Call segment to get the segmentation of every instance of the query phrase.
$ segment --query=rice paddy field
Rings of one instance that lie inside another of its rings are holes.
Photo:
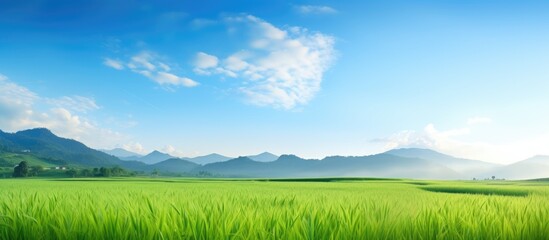
[[[230,180],[125,178],[127,179],[16,179],[0,180],[0,239],[549,239],[549,182],[516,182],[479,181],[473,182],[435,181],[417,181],[393,179],[326,179],[275,181],[240,181]]]

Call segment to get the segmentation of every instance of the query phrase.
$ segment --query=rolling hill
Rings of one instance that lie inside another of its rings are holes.
[[[190,172],[200,166],[200,165],[197,164],[184,159],[178,158],[171,158],[169,159],[168,159],[152,165],[150,165],[149,169],[155,169],[161,172],[176,173],[185,173]]]
[[[531,158],[508,165],[499,167],[492,171],[485,173],[486,177],[495,176],[496,178],[515,179],[526,179],[545,178],[549,177],[549,156],[538,155]]]
[[[226,161],[207,164],[194,170],[194,172],[206,171],[207,172],[218,174],[229,177],[252,177],[265,176],[264,171],[265,172],[264,163],[254,161],[246,157],[239,157]]]
[[[160,152],[160,151],[155,150],[150,153],[144,156],[139,155],[125,156],[119,156],[119,160],[120,159],[124,161],[134,161],[143,163],[149,165],[155,164],[168,159],[175,158],[175,157],[165,153]]]
[[[193,158],[182,158],[192,162],[193,162],[197,164],[203,165],[211,163],[221,162],[226,161],[231,159],[232,158],[228,157],[218,154],[214,153],[208,155],[195,157]]]
[[[43,159],[27,153],[0,152],[0,167],[13,167],[17,165],[22,161],[26,161],[30,166],[53,167],[67,165],[64,161],[48,159]]]
[[[73,165],[88,166],[92,167],[121,165],[122,161],[115,157],[97,150],[92,149],[77,141],[70,139],[62,138],[55,135],[47,129],[43,128],[37,128],[35,129],[26,130],[13,133],[6,133],[0,130],[0,144],[5,151],[10,152],[21,152],[25,151],[36,157],[64,161],[68,164]]]
[[[399,149],[393,149],[384,153],[403,157],[414,158],[418,158],[423,159],[435,164],[439,164],[455,171],[467,178],[477,177],[502,165],[490,163],[477,160],[473,160],[461,158],[457,158],[452,156],[440,153],[429,149],[413,148],[401,148]]]
[[[362,176],[385,177],[397,177],[431,179],[452,179],[461,178],[458,173],[448,168],[423,159],[401,157],[388,154],[373,155],[360,157],[342,157],[340,156],[328,157],[321,160],[306,160],[293,155],[283,155],[273,162],[260,162],[254,161],[247,157],[241,157],[224,162],[214,163],[197,168],[195,171],[203,171],[235,177],[331,177],[338,176],[357,177]]]
[[[155,164],[163,161],[168,159],[175,158],[175,157],[165,153],[160,152],[156,150],[144,156],[136,158],[128,159],[130,158],[124,158],[127,160],[133,160],[142,162],[148,164]]]
[[[280,157],[278,156],[268,152],[264,152],[257,155],[247,156],[249,158],[255,161],[262,162],[270,162],[275,161]]]

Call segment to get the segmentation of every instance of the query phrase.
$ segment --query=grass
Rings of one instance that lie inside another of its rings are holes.
[[[59,181],[40,179],[20,179],[0,180],[0,239],[547,239],[549,231],[549,186],[543,183],[529,185],[522,182],[512,182],[508,185],[491,185],[481,182],[454,182],[387,180],[313,182],[231,181],[227,180],[126,178],[98,181],[94,179]],[[522,197],[474,194],[454,194],[426,191],[425,188],[496,189],[500,191],[528,191],[528,195]]]
[[[351,181],[397,181],[401,179],[381,178],[374,178],[352,177],[340,177],[338,178],[284,178],[262,179],[256,179],[256,181],[260,181],[281,182],[332,182]]]
[[[527,196],[531,191],[523,189],[515,188],[507,188],[491,186],[458,186],[460,187],[452,186],[428,186],[420,188],[422,189],[433,192],[451,193],[468,194],[494,195],[523,197]]]
[[[18,164],[22,161],[27,161],[30,167],[31,166],[35,166],[52,167],[57,165],[50,163],[46,161],[29,154],[21,153],[20,154],[16,153],[7,153],[3,152],[5,153],[0,153],[0,160],[1,160],[5,163],[9,163],[10,168],[11,167],[15,166]]]

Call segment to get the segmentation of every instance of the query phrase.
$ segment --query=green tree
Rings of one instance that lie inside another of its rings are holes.
[[[65,172],[68,176],[73,178],[77,176],[78,173],[76,169],[70,168],[72,169],[70,169]]]
[[[122,168],[118,166],[114,166],[111,170],[111,175],[114,176],[121,176],[125,174],[125,170]]]
[[[100,176],[106,177],[110,177],[111,175],[111,169],[105,167],[101,167],[99,170],[100,174]]]
[[[93,176],[93,174],[91,170],[89,169],[82,169],[81,174],[82,176],[87,177]]]
[[[14,169],[13,177],[25,177],[28,175],[29,169],[28,165],[26,161],[21,161]]]
[[[30,169],[30,175],[33,176],[38,176],[42,171],[43,173],[44,168],[43,166],[32,166]]]

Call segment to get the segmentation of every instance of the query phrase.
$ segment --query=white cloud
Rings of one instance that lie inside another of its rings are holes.
[[[10,81],[6,77],[2,77],[0,81],[0,117],[0,130],[12,132],[31,128],[44,127],[63,137],[75,139],[83,142],[89,146],[96,147],[109,147],[126,137],[121,134],[99,126],[90,121],[85,117],[81,115],[77,115],[71,112],[71,108],[87,109],[83,113],[88,110],[97,109],[98,107],[95,102],[88,98],[76,96],[70,97],[63,97],[55,99],[41,97],[27,88],[18,85]]]
[[[467,128],[452,129],[444,131],[437,130],[433,124],[429,124],[421,131],[407,130],[397,133],[386,139],[386,148],[389,149],[404,147],[415,147],[428,148],[438,150],[448,150],[448,146],[453,144],[452,137],[461,136],[469,134],[470,130]]]
[[[300,5],[302,6],[297,6],[295,7],[298,12],[302,14],[334,14],[339,12],[337,10],[333,8],[328,6],[310,5]]]
[[[459,137],[466,137],[471,138],[472,133],[469,128],[461,128],[445,130],[437,130],[433,124],[429,124],[421,131],[410,130],[402,131],[384,139],[378,139],[374,142],[380,142],[385,144],[384,150],[407,147],[415,147],[432,149],[438,151],[455,156],[506,164],[526,159],[538,154],[549,154],[549,133],[536,135],[521,139],[513,138],[498,144],[479,141],[465,141]]]
[[[124,144],[120,147],[128,151],[140,154],[146,154],[148,153],[146,149],[140,143],[136,142],[130,142],[126,144]]]
[[[103,61],[104,65],[105,65],[118,70],[123,70],[124,68],[124,64],[120,61],[108,58],[105,58],[104,63]]]
[[[161,152],[167,153],[167,154],[178,157],[182,157],[184,154],[183,152],[179,151],[174,147],[171,145],[165,145],[161,150]]]
[[[162,86],[167,87],[176,86],[193,87],[199,85],[199,83],[189,78],[179,76],[172,72],[172,67],[168,64],[159,60],[159,58],[155,53],[144,51],[131,57],[128,63],[124,64],[133,72],[142,75]],[[121,64],[123,63],[119,62]]]
[[[246,59],[248,54],[245,52],[240,52],[232,55],[225,59],[224,62],[225,68],[226,68],[231,71],[241,71],[245,69],[250,65],[245,61],[242,59]]]
[[[207,54],[202,52],[198,52],[200,53],[197,53],[194,63],[195,67],[198,69],[204,69],[213,68],[217,66],[218,64],[218,58],[212,55]]]
[[[181,85],[187,87],[193,87],[198,85],[198,83],[188,78],[178,76],[170,73],[164,72],[157,72],[155,76],[152,79],[156,81],[158,83],[162,85]]]
[[[298,105],[303,105],[309,102],[320,89],[324,73],[335,59],[334,38],[325,34],[311,32],[304,28],[294,27],[282,29],[254,16],[246,15],[235,17],[230,17],[225,19],[231,28],[244,28],[251,36],[248,42],[249,49],[236,51],[222,60],[219,67],[213,68],[211,63],[208,68],[196,65],[195,72],[203,74],[222,74],[227,76],[244,80],[239,89],[247,98],[250,103],[262,106],[272,106],[276,108],[292,109]]]
[[[486,124],[491,123],[492,121],[492,119],[487,117],[472,117],[467,120],[467,124],[469,125]]]
[[[151,71],[155,70],[156,66],[152,63],[151,64],[151,60],[154,60],[152,55],[150,54],[152,53],[146,52],[144,51],[132,57],[130,62],[128,65],[129,68],[134,69],[145,69]]]
[[[163,69],[165,71],[171,71],[171,67],[168,65],[160,62],[159,65],[159,67]]]
[[[86,113],[86,112],[96,110],[100,108],[97,104],[93,98],[91,98],[80,96],[63,96],[63,97],[52,99],[45,99],[51,104],[60,107],[67,108],[73,111],[81,112]]]
[[[9,105],[16,107],[16,106],[24,108],[29,106],[33,104],[38,97],[36,94],[27,89],[9,81],[7,77],[3,75],[0,75],[0,92],[2,93],[0,96],[0,101]]]

